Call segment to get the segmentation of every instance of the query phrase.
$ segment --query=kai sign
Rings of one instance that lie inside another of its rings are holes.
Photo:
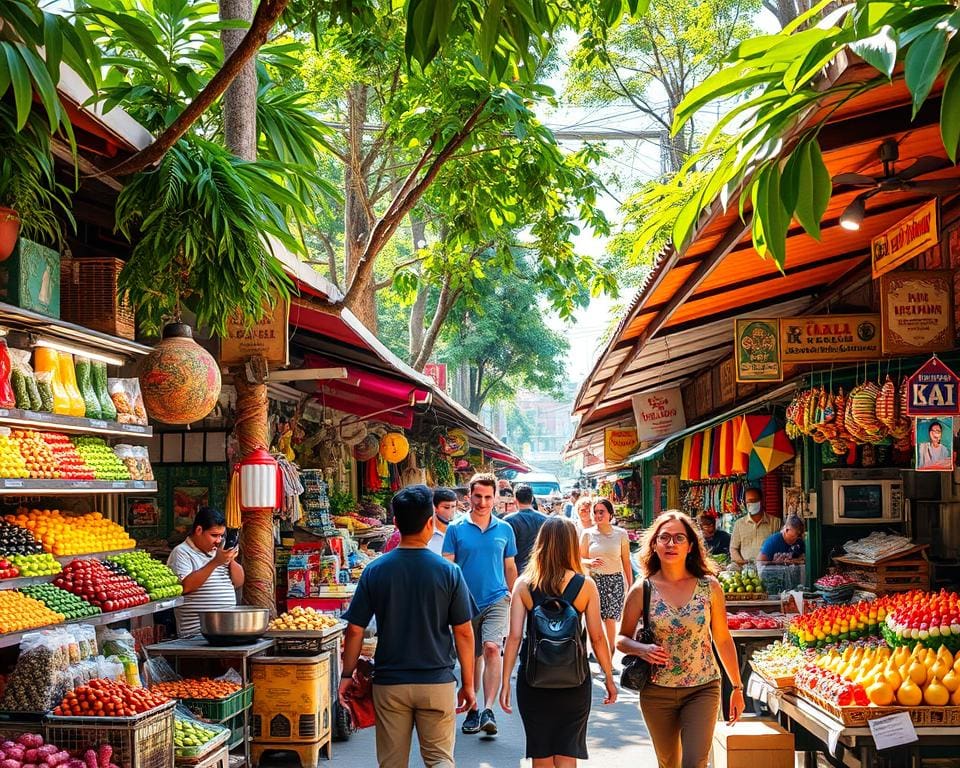
[[[948,416],[960,415],[960,407],[958,407],[958,391],[960,391],[960,378],[937,357],[933,356],[908,379],[907,415],[913,417]]]

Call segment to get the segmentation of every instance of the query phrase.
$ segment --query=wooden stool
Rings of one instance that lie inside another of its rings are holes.
[[[273,752],[288,752],[295,753],[299,760],[301,768],[317,768],[321,755],[328,761],[332,759],[332,750],[329,732],[325,740],[313,742],[278,742],[262,743],[252,742],[250,746],[251,750],[251,765],[255,768],[260,765],[264,755]]]

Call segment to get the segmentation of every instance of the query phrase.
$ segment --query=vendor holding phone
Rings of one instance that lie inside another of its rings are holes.
[[[200,507],[195,515],[192,531],[184,541],[173,549],[166,564],[179,578],[183,587],[184,604],[175,609],[178,636],[182,638],[199,635],[200,631],[198,610],[231,608],[237,605],[237,590],[243,586],[245,576],[242,566],[235,559],[238,552],[236,541],[224,541],[227,533],[225,517],[221,511],[208,507]]]

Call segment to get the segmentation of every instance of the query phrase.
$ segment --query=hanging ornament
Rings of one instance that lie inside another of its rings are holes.
[[[380,439],[379,450],[381,455],[387,462],[396,464],[405,459],[409,453],[409,443],[406,437],[400,432],[389,432]]]
[[[193,340],[190,326],[180,323],[171,323],[164,327],[161,341],[141,362],[139,375],[144,403],[151,418],[167,424],[189,424],[205,418],[217,404],[221,387],[220,370],[213,356]]]

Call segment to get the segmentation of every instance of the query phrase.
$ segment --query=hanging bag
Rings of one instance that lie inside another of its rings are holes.
[[[545,597],[538,601],[534,596],[534,606],[528,614],[527,625],[527,652],[525,660],[525,679],[529,686],[539,688],[570,688],[580,686],[589,674],[585,639],[580,612],[572,605],[584,581],[582,574],[575,574],[560,597]]]
[[[620,687],[641,692],[649,680],[651,669],[650,663],[637,655],[629,654],[624,656],[620,681]],[[650,583],[648,579],[644,579],[642,586],[643,597],[642,624],[635,634],[635,641],[645,644],[653,644],[654,640],[653,632],[649,621]]]

